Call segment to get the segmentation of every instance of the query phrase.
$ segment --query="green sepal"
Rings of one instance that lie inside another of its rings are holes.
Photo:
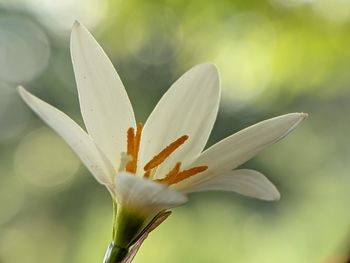
[[[114,234],[113,239],[115,244],[122,248],[128,249],[132,245],[134,241],[139,235],[142,231],[145,225],[147,219],[136,212],[132,210],[127,209],[123,207],[119,207],[114,224]]]

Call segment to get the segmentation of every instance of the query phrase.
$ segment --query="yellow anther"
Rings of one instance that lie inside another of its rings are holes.
[[[166,182],[168,185],[175,184],[181,181],[197,174],[203,172],[208,169],[208,166],[197,166],[199,167],[194,167],[187,170],[185,170],[176,174],[177,175],[173,176],[166,181]]]
[[[161,179],[156,180],[161,183],[168,184],[168,182],[174,178],[179,173],[181,165],[181,162],[180,162],[176,163],[176,164],[173,169],[171,169],[169,173],[163,178]]]
[[[138,123],[136,133],[135,135],[134,128],[129,128],[127,132],[127,154],[131,156],[132,156],[132,160],[127,163],[126,167],[126,171],[130,172],[131,173],[136,173],[137,167],[137,163],[139,150],[141,138],[142,128],[142,123]]]
[[[120,168],[119,171],[125,167],[125,171],[136,174],[138,157],[140,146],[142,130],[142,123],[138,123],[136,131],[133,127],[129,128],[127,132],[127,152],[122,155]],[[157,169],[159,165],[163,163],[168,157],[186,141],[190,137],[187,135],[183,135],[173,142],[167,146],[150,160],[144,167],[144,177],[152,179],[155,175]],[[177,162],[176,164],[168,173],[164,178],[156,180],[157,182],[168,185],[175,184],[179,182],[197,174],[203,172],[208,169],[208,166],[202,166],[194,167],[180,172],[181,162]]]
[[[166,158],[168,157],[179,147],[188,139],[188,136],[187,135],[183,135],[175,141],[170,144],[166,147],[158,154],[152,158],[152,160],[147,163],[144,167],[144,171],[147,171],[152,169],[158,166],[165,161]]]

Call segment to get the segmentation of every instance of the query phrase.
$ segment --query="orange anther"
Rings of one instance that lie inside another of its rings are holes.
[[[183,180],[195,175],[204,171],[208,169],[208,166],[197,166],[199,167],[194,167],[190,169],[186,170],[183,171],[176,174],[176,176],[171,176],[173,177],[168,179],[166,183],[169,185],[177,183]]]
[[[136,133],[134,140],[134,157],[136,160],[137,162],[139,150],[141,138],[142,128],[142,123],[138,123]]]
[[[173,177],[176,177],[179,172],[181,166],[181,162],[180,162],[176,163],[176,164],[173,169],[169,171],[169,172],[164,178],[156,180],[160,183],[162,183],[169,184],[167,183],[175,178]]]
[[[145,178],[149,178],[151,174],[151,170],[149,170],[145,172],[144,175]]]
[[[134,149],[134,128],[132,127],[130,127],[127,132],[127,154],[131,156],[133,155]]]
[[[144,167],[144,170],[147,171],[152,169],[158,166],[168,157],[180,146],[188,139],[188,135],[184,135],[182,136],[162,150],[160,153],[153,157],[153,159],[147,163]]]
[[[136,173],[137,169],[137,163],[139,150],[141,138],[142,128],[142,123],[138,123],[137,127],[136,134],[134,132],[134,128],[129,128],[127,134],[127,139],[128,137],[127,144],[127,154],[131,156],[132,156],[132,160],[127,163],[126,167],[126,171],[130,172],[131,173]]]

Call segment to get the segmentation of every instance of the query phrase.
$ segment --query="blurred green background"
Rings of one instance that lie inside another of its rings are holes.
[[[190,203],[174,211],[173,216],[148,238],[134,262],[171,262],[318,263],[335,262],[350,249],[350,216],[348,188],[350,184],[349,165],[350,147],[350,0],[259,0],[251,1],[169,0],[165,1],[107,0],[0,0],[0,263],[26,262],[75,263],[101,262],[111,236],[112,207],[108,192],[96,182],[64,142],[27,108],[16,93],[16,85],[22,84],[36,95],[61,109],[81,123],[75,84],[69,51],[69,35],[73,20],[78,19],[89,28],[116,66],[134,106],[138,120],[144,121],[160,97],[177,77],[197,63],[214,62],[221,73],[223,93],[219,115],[209,145],[255,122],[289,112],[301,111],[309,113],[311,117],[287,138],[262,153],[244,166],[262,171],[278,186],[282,195],[281,201],[272,204],[243,197],[233,193],[205,193],[192,195]]]

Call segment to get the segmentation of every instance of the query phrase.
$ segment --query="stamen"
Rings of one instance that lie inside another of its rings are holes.
[[[160,183],[163,183],[168,184],[168,182],[174,180],[174,179],[177,175],[179,172],[181,166],[181,162],[180,162],[176,163],[176,164],[173,169],[169,171],[169,172],[164,178],[156,180],[157,181]]]
[[[183,180],[195,175],[204,171],[208,169],[208,166],[198,166],[178,173],[167,181],[166,183],[169,185],[177,183]]]
[[[127,166],[126,167],[126,171],[130,172],[131,173],[136,173],[137,167],[137,163],[139,150],[141,138],[142,128],[142,123],[138,123],[137,127],[136,134],[134,132],[134,128],[132,128],[132,127],[128,129],[128,138],[127,147],[128,155],[132,155],[132,160],[128,162]]]
[[[151,174],[151,170],[149,170],[145,172],[144,175],[145,178],[149,178]]]
[[[162,150],[158,155],[154,156],[152,160],[147,163],[144,167],[144,171],[147,171],[152,169],[156,167],[162,163],[168,157],[179,147],[188,139],[188,135],[184,135],[182,136]]]
[[[128,153],[122,152],[121,155],[121,161],[119,167],[118,172],[121,172],[125,170],[127,165],[131,160],[132,162],[132,156],[127,154]]]
[[[132,127],[130,127],[127,132],[127,154],[129,155],[133,155],[134,149],[134,128]]]
[[[134,140],[134,158],[136,162],[137,162],[139,150],[141,138],[142,128],[143,128],[142,123],[138,123],[137,126],[136,134]]]

